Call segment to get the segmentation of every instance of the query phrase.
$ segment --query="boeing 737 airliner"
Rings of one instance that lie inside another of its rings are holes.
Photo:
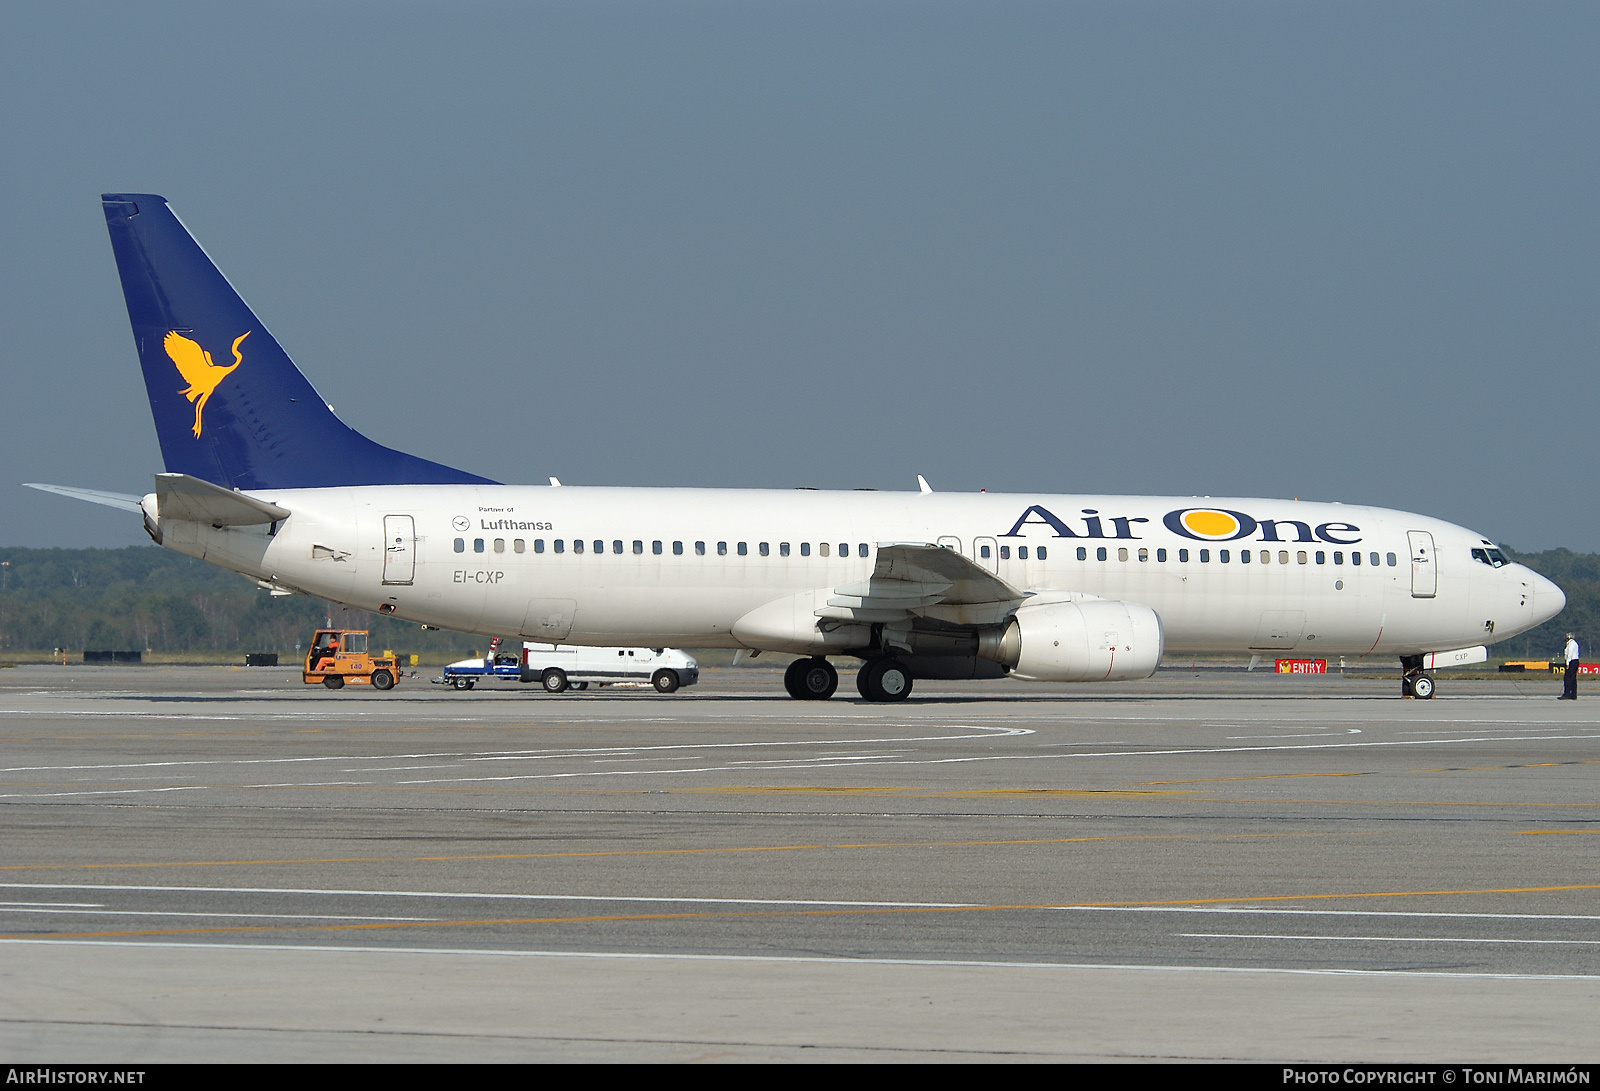
[[[1399,657],[1407,694],[1433,695],[1432,667],[1483,660],[1487,646],[1552,618],[1566,604],[1562,591],[1473,531],[1424,516],[1371,507],[1261,499],[977,494],[909,493],[613,488],[505,485],[383,447],[342,424],[158,195],[106,194],[102,201],[166,467],[144,498],[54,486],[33,486],[137,512],[156,543],[252,577],[271,590],[302,592],[426,626],[568,644],[728,647],[795,655],[785,686],[798,699],[828,699],[838,686],[830,656],[861,659],[857,688],[868,701],[903,700],[917,678],[1021,677],[1065,682],[1149,677],[1166,653]]]

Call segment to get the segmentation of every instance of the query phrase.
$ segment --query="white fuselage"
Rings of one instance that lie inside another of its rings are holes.
[[[855,583],[872,575],[878,543],[946,544],[1024,592],[1070,591],[1146,605],[1160,616],[1167,653],[1248,652],[1305,655],[1402,655],[1490,643],[1526,630],[1558,612],[1565,598],[1553,584],[1518,564],[1494,567],[1472,557],[1487,541],[1469,530],[1428,517],[1379,508],[1257,499],[497,486],[366,486],[250,493],[291,513],[275,526],[219,527],[167,519],[161,525],[164,545],[265,581],[412,622],[469,632],[586,645],[740,647],[733,627],[748,612],[788,595]]]

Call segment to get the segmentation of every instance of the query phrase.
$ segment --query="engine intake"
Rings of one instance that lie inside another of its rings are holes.
[[[1159,616],[1147,606],[1111,600],[1091,599],[1074,602],[1047,603],[1021,607],[1006,626],[980,633],[978,654],[1013,670],[1019,676],[1038,680],[1070,682],[1141,679],[1153,675],[1163,654],[1163,634]]]

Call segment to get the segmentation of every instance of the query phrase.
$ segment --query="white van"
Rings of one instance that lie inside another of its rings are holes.
[[[697,661],[682,651],[670,648],[587,647],[526,642],[524,646],[521,668],[522,681],[540,681],[547,692],[559,693],[571,686],[586,688],[589,683],[603,684],[627,681],[648,681],[659,693],[672,693],[680,687],[697,684],[699,673]]]

